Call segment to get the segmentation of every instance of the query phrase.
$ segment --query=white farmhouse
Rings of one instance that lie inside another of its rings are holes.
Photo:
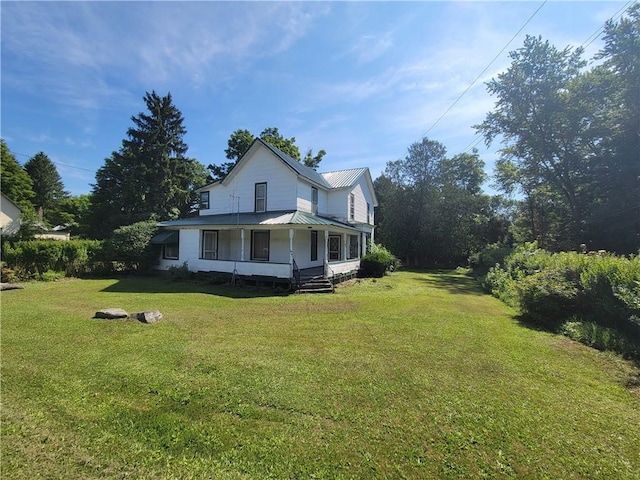
[[[282,282],[294,285],[306,276],[319,275],[334,281],[353,276],[359,268],[361,258],[374,238],[374,207],[378,206],[370,173],[367,167],[320,174],[258,138],[224,179],[199,189],[200,209],[198,216],[159,223],[161,230],[151,241],[162,246],[160,268],[164,270],[186,264],[191,271],[227,274],[246,280]]]

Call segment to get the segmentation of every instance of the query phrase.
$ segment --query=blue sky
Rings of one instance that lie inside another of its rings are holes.
[[[405,156],[408,147],[425,135],[444,144],[450,157],[477,146],[490,174],[499,144],[487,148],[472,128],[491,110],[495,100],[488,94],[484,83],[509,66],[508,52],[522,46],[525,34],[540,35],[559,48],[585,45],[587,59],[603,46],[600,38],[593,39],[607,20],[632,3],[615,1],[563,2],[543,0],[510,2],[76,2],[1,2],[1,135],[21,164],[41,150],[55,163],[67,190],[76,195],[90,192],[96,171],[113,152],[119,149],[134,116],[145,110],[143,95],[153,90],[163,96],[169,91],[185,119],[188,154],[205,165],[222,162],[230,133],[242,127],[258,135],[264,128],[276,126],[285,137],[295,137],[300,151],[326,149],[320,171],[368,166],[376,179],[389,162]],[[490,66],[492,61],[529,19],[528,24]]]

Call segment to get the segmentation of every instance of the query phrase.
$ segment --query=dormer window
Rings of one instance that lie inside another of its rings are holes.
[[[265,212],[267,204],[267,183],[255,183],[255,212]]]

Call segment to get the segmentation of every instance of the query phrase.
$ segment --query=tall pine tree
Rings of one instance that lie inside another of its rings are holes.
[[[31,203],[35,194],[33,190],[33,181],[21,165],[17,161],[9,149],[4,140],[0,140],[0,147],[1,152],[0,159],[0,190],[4,195],[21,208],[23,214],[28,213],[33,211],[33,204]]]
[[[55,207],[61,200],[67,196],[67,192],[65,192],[63,183],[59,174],[54,164],[44,152],[39,152],[26,162],[24,168],[31,178],[33,182],[33,189],[35,193],[33,200],[34,205],[40,219],[49,221],[47,214],[49,210]]]
[[[96,237],[106,237],[116,228],[152,218],[160,220],[172,219],[192,213],[196,200],[194,190],[205,183],[206,173],[204,166],[194,159],[186,157],[188,147],[183,139],[186,132],[181,111],[173,105],[171,94],[162,97],[154,92],[145,94],[144,99],[149,113],[141,113],[131,118],[134,126],[129,129],[120,149],[105,160],[105,165],[98,170],[92,194],[93,215],[94,221],[93,232]]]

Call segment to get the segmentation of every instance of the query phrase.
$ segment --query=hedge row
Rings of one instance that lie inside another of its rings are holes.
[[[105,269],[102,261],[103,255],[103,242],[96,240],[75,240],[67,241],[45,240],[22,240],[15,242],[3,242],[2,247],[3,270],[3,281],[38,279],[45,279],[52,276],[50,272],[57,272],[69,276],[74,276],[93,273],[97,269]]]
[[[77,240],[67,241],[45,240],[10,240],[2,239],[2,281],[25,280],[37,279],[46,280],[67,276],[108,275],[113,273],[132,272],[144,273],[152,269],[159,259],[159,246],[151,244],[151,239],[157,230],[156,222],[151,220],[117,228],[109,238],[103,241],[95,240]]]
[[[483,281],[484,287],[494,295],[509,304],[520,309],[525,319],[566,334],[573,338],[598,348],[614,350],[626,356],[640,357],[640,256],[620,257],[608,253],[589,255],[573,252],[550,253],[537,248],[534,242],[517,248],[500,263],[489,269]]]

